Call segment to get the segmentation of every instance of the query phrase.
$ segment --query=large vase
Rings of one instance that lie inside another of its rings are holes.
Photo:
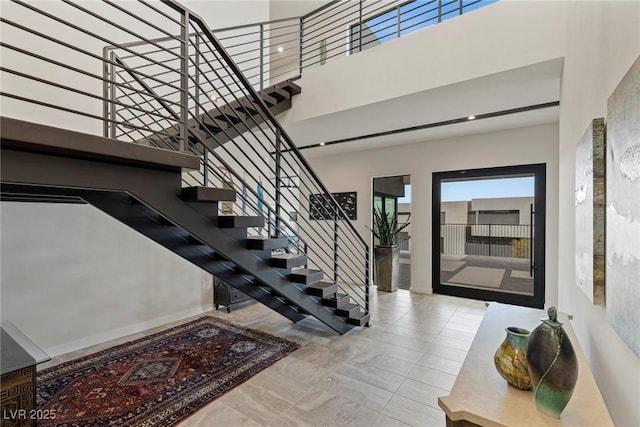
[[[531,390],[531,383],[526,354],[530,331],[526,329],[514,327],[508,327],[506,330],[506,335],[505,339],[495,352],[494,357],[494,363],[498,372],[507,382],[511,386],[523,390]]]
[[[573,393],[578,378],[578,366],[576,354],[566,333],[562,327],[562,323],[557,320],[557,312],[555,307],[550,307],[548,311],[549,319],[543,319],[541,324],[531,332],[527,350],[527,360],[534,393],[535,406],[538,410],[554,418],[558,418],[568,403]]]
[[[400,251],[398,245],[392,246],[376,246],[374,250],[376,273],[377,288],[379,291],[394,292],[399,288],[397,286],[399,270],[399,257]]]

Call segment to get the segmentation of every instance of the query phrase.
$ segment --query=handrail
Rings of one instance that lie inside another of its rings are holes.
[[[357,53],[414,31],[493,3],[499,0],[398,0],[392,1],[334,0],[304,15],[216,29],[212,31],[238,64],[255,60],[264,65],[265,71],[251,77],[259,77],[259,86],[269,81],[275,81],[273,75],[274,63],[281,60],[282,54],[288,51],[295,51],[296,61],[287,61],[285,70],[281,65],[278,71],[279,79],[300,77],[305,68],[324,65],[327,61]],[[284,23],[291,23],[286,27],[298,27],[299,31],[283,33],[278,25]],[[241,46],[254,46],[250,49],[237,52],[232,50]],[[250,70],[241,66],[245,74]],[[233,44],[227,42],[235,39]]]

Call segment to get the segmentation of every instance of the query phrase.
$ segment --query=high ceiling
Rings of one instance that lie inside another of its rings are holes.
[[[348,138],[359,137],[376,133],[464,118],[470,115],[480,115],[557,101],[560,99],[560,79],[563,62],[560,58],[412,94],[304,120],[284,124],[286,130],[299,147],[303,147]],[[512,114],[378,137],[364,139],[303,150],[306,157],[320,156],[436,140],[554,122],[558,122],[559,106]]]

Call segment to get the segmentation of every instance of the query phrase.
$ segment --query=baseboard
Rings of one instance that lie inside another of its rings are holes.
[[[199,307],[163,316],[150,320],[130,325],[125,327],[107,331],[62,344],[43,348],[43,351],[51,357],[57,356],[82,349],[144,331],[153,328],[194,316],[213,310],[213,304],[205,306]]]

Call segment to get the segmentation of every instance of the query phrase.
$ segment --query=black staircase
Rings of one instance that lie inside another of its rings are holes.
[[[56,70],[48,78],[36,77],[22,61],[3,63],[2,74],[23,82],[0,93],[8,103],[56,112],[54,123],[64,123],[75,131],[2,117],[2,201],[30,200],[89,203],[295,322],[311,315],[341,334],[369,322],[369,247],[274,117],[291,106],[291,98],[301,90],[293,81],[267,85],[261,75],[259,87],[254,88],[200,18],[173,1],[106,4],[109,19],[90,9],[94,3],[53,2],[35,5],[16,0],[2,10],[3,51]],[[67,97],[48,97],[46,91],[35,93],[27,86],[37,83],[63,92]],[[70,27],[78,33],[74,40],[67,40],[52,27]],[[56,79],[61,70],[78,79],[78,88]],[[142,30],[125,29],[113,15],[119,15],[128,23],[133,17]],[[37,18],[38,24],[17,22],[24,8]],[[102,97],[83,87],[87,82],[103,84]],[[102,123],[103,137],[77,131],[95,127],[95,123]],[[51,43],[73,51],[77,57],[46,48]],[[88,70],[86,62],[98,64],[105,73],[101,76]],[[22,42],[22,34],[47,42],[42,44]],[[101,21],[95,28],[82,21],[84,16]],[[102,56],[94,54],[96,42],[106,46]],[[311,207],[311,198],[320,195],[323,205]],[[312,208],[321,211],[325,220],[313,219]],[[96,115],[95,101],[101,103],[103,115]]]

